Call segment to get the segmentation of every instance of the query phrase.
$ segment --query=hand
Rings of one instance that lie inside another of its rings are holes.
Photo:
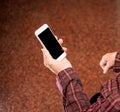
[[[46,48],[42,48],[44,49],[41,49],[43,53],[43,55],[44,65],[54,73],[57,75],[59,72],[67,68],[72,67],[72,66],[68,60],[67,59],[67,58],[62,59],[64,60],[58,61],[56,60],[52,58],[52,57]],[[61,44],[64,42],[62,41],[64,40],[60,39],[57,41]],[[67,49],[63,47],[64,51],[67,51]]]
[[[103,56],[100,62],[100,65],[103,70],[103,73],[106,74],[110,68],[112,68],[115,62],[115,57],[117,53],[118,52],[111,52],[113,53],[108,53]]]

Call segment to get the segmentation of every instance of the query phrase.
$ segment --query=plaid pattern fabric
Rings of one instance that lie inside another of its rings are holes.
[[[73,68],[68,68],[62,71],[58,74],[57,81],[58,81],[57,83],[58,87],[62,93],[63,99],[63,103],[65,112],[120,112],[120,52],[118,52],[116,56],[115,65],[113,68],[113,71],[118,73],[117,74],[116,77],[107,81],[102,85],[101,86],[100,92],[100,96],[98,97],[96,102],[92,104],[90,104],[90,102],[88,98],[83,89],[83,87],[81,81],[78,76],[76,72],[75,72]]]

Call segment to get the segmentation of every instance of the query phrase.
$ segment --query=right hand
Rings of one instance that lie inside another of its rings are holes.
[[[113,53],[108,53],[103,56],[100,62],[100,65],[103,70],[103,73],[106,74],[110,68],[112,68],[115,62],[115,59],[117,52],[111,52]]]

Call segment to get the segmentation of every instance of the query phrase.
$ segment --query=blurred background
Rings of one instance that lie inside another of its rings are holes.
[[[34,32],[37,28],[46,23],[51,27],[53,31],[58,37],[64,39],[64,46],[68,48],[67,58],[68,58],[79,75],[84,87],[84,89],[89,98],[94,94],[99,91],[101,84],[102,83],[115,75],[111,70],[108,74],[104,75],[100,67],[99,66],[99,62],[102,56],[103,55],[108,52],[118,51],[120,48],[120,0],[16,0],[5,0],[0,3],[0,112],[63,112],[63,108],[61,95],[57,89],[55,79],[55,75],[48,70],[45,66],[44,68],[40,42],[39,43],[34,34]]]

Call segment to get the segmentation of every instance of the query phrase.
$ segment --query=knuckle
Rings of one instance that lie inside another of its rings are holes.
[[[107,53],[101,57],[103,58],[101,59],[107,59],[107,58],[109,54]]]

